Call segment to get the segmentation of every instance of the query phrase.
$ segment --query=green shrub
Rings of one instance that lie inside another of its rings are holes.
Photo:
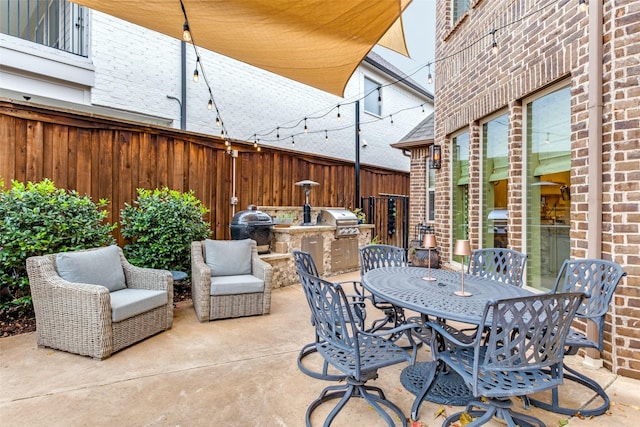
[[[138,189],[138,198],[134,202],[134,206],[127,204],[121,212],[121,231],[124,238],[131,240],[130,244],[125,245],[124,250],[125,255],[132,264],[143,267],[190,272],[190,245],[192,241],[206,239],[210,233],[210,224],[204,221],[203,217],[208,211],[194,195],[192,191],[184,194],[171,189],[166,188],[152,190]]]
[[[14,180],[10,189],[4,191],[0,182],[0,269],[0,307],[5,308],[11,305],[22,305],[30,303],[30,295],[26,270],[26,259],[32,256],[97,247],[115,243],[111,233],[115,226],[103,223],[108,213],[100,209],[107,205],[107,200],[100,200],[97,205],[87,196],[81,196],[76,192],[57,189],[52,181],[45,179],[38,183],[22,183]]]

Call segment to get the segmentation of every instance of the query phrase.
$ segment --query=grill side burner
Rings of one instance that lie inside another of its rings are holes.
[[[335,238],[341,238],[354,237],[359,235],[358,219],[354,213],[346,209],[341,209],[337,208],[335,209],[323,209],[321,212],[320,221],[322,225],[336,226]]]

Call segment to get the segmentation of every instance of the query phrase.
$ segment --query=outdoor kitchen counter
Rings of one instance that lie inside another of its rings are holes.
[[[309,250],[316,261],[324,276],[330,276],[358,270],[357,257],[357,248],[370,243],[374,226],[369,224],[358,225],[359,234],[349,238],[336,238],[336,226],[324,225],[314,225],[308,226],[294,225],[287,227],[274,227],[270,254],[261,255],[261,259],[273,265],[274,279],[274,287],[278,287],[299,284],[291,251],[295,249]],[[350,250],[348,255],[355,256],[355,265],[338,265],[336,261],[347,258],[345,253],[336,253],[340,249],[337,245],[354,242],[354,249]]]

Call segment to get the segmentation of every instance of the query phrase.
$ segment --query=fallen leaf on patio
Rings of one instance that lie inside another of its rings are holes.
[[[473,418],[468,413],[464,412],[460,414],[460,422],[462,426],[465,426],[473,422]]]
[[[444,407],[440,407],[434,414],[434,419],[436,419],[441,416],[445,418],[447,417]]]
[[[558,422],[559,427],[562,427],[568,425],[569,421],[565,419],[563,420],[559,420],[559,424]]]

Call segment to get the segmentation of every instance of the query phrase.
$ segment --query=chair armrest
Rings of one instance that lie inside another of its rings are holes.
[[[38,344],[103,359],[111,354],[113,346],[110,295],[106,287],[91,284],[73,283],[66,281],[59,276],[54,266],[55,255],[47,255],[27,258],[27,268],[35,313],[38,338]]]
[[[433,331],[443,337],[443,339],[458,347],[463,347],[467,348],[472,347],[476,344],[476,340],[478,336],[477,330],[472,336],[465,335],[462,331],[455,328],[443,322],[437,321],[428,321],[424,324]]]
[[[124,271],[126,284],[128,288],[137,289],[158,290],[167,291],[172,297],[173,293],[173,280],[170,271],[164,270],[138,267],[129,263],[121,252],[120,257],[121,263]]]
[[[252,268],[252,274],[264,281],[263,309],[263,313],[265,314],[270,312],[271,298],[273,270],[272,266],[268,263],[260,258],[257,252],[257,248],[254,242],[252,249],[252,256],[251,260]]]
[[[358,331],[358,334],[374,337],[388,338],[390,336],[400,335],[398,334],[405,331],[409,332],[413,332],[418,334],[422,331],[422,326],[417,324],[404,324],[402,325],[391,329],[387,329],[378,332],[374,332]],[[418,345],[413,339],[413,333],[407,333],[406,335],[412,347],[411,359],[410,363],[411,365],[415,364],[417,353]]]
[[[204,242],[200,241],[194,241],[191,245],[191,263],[192,273],[191,278],[192,300],[199,322],[209,321],[210,313],[210,298],[211,276],[211,270],[205,262],[204,253]]]

